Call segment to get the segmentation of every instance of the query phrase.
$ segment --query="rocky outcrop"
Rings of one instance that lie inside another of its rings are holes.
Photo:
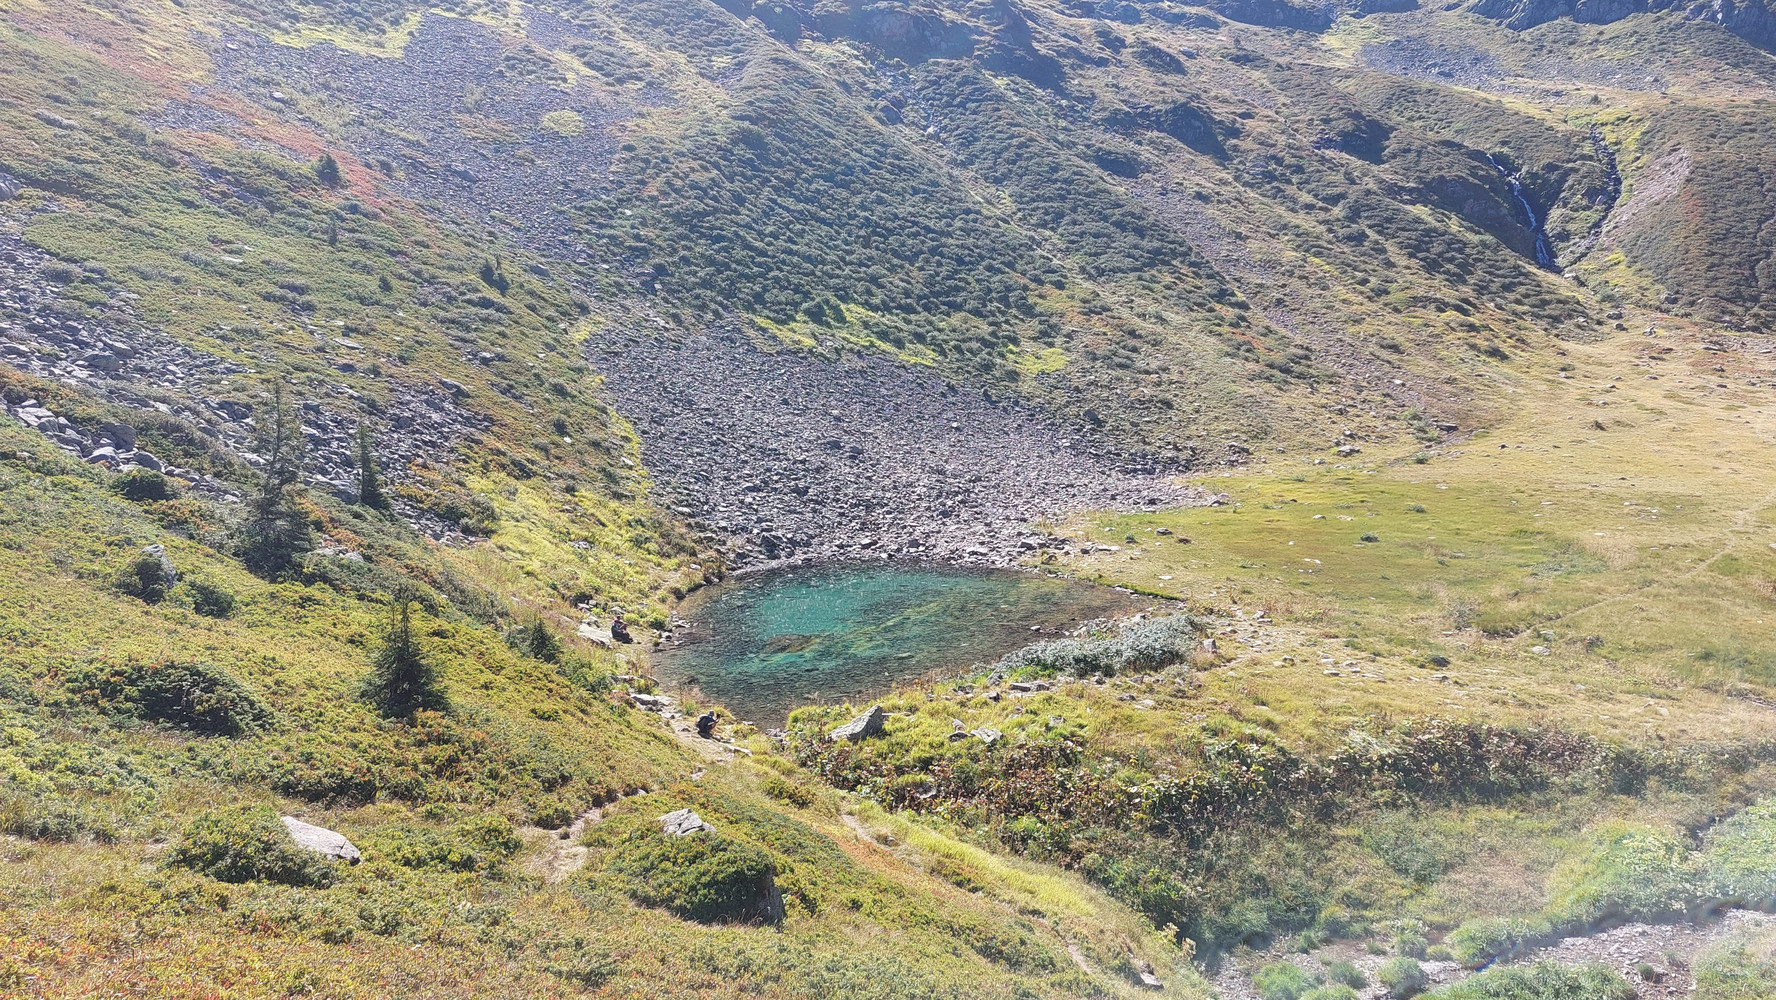
[[[1204,6],[1230,20],[1258,26],[1319,32],[1330,28],[1337,11],[1325,7],[1297,5],[1280,0],[1212,0]]]
[[[0,231],[0,363],[38,377],[75,386],[95,398],[143,414],[98,426],[79,426],[33,399],[6,399],[5,412],[48,437],[66,453],[120,472],[141,467],[186,480],[199,494],[219,499],[239,498],[239,488],[138,446],[138,428],[176,423],[195,448],[209,449],[251,468],[262,461],[254,451],[253,405],[242,398],[262,390],[247,364],[190,347],[143,321],[133,306],[133,296],[97,267],[78,268],[59,261],[12,232]],[[356,428],[366,418],[378,425],[377,452],[387,477],[397,483],[406,478],[409,465],[450,455],[467,436],[487,430],[490,420],[468,409],[447,384],[387,382],[390,402],[369,413],[361,395],[342,383],[331,386],[324,398],[300,400],[307,485],[346,500],[357,499]],[[334,327],[308,325],[317,355],[336,357],[335,370],[346,371],[366,350]],[[397,511],[432,537],[441,539],[456,529],[403,500],[396,500]],[[97,288],[110,300],[95,308],[66,293],[77,283],[88,297]]]
[[[1639,13],[1673,12],[1687,19],[1711,21],[1754,44],[1767,48],[1776,47],[1776,15],[1763,0],[1744,0],[1736,3],[1700,2],[1693,0],[1482,0],[1473,7],[1474,13],[1494,19],[1515,30],[1524,30],[1565,17],[1580,23],[1599,24],[1611,23]]]
[[[1037,46],[1030,16],[1012,0],[993,0],[983,11],[982,17],[988,28],[988,39],[980,46],[979,57],[982,66],[992,71],[1021,77],[1044,88],[1059,92],[1065,90],[1066,70],[1060,60]]]
[[[1179,102],[1160,107],[1144,106],[1117,109],[1106,113],[1102,119],[1106,128],[1127,134],[1141,131],[1158,132],[1170,136],[1194,151],[1224,159],[1228,154],[1222,137],[1238,136],[1238,127],[1218,122],[1205,110],[1190,102]]]

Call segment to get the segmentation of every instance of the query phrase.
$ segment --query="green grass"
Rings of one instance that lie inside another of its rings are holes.
[[[1776,994],[1776,964],[1771,955],[1772,936],[1766,931],[1752,931],[1733,936],[1709,949],[1696,961],[1695,972],[1698,994],[1728,1000],[1763,1000]]]
[[[1426,996],[1435,1000],[1582,1000],[1631,1000],[1636,994],[1634,988],[1616,973],[1602,966],[1569,967],[1550,962],[1541,962],[1527,968],[1503,968],[1486,971],[1455,985],[1431,991]]]

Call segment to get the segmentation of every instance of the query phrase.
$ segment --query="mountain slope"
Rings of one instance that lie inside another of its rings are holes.
[[[78,996],[121,985],[152,995],[1064,996],[1245,994],[1261,964],[1425,959],[1440,983],[1595,923],[1767,900],[1776,875],[1756,860],[1771,788],[1767,409],[1771,58],[1755,4],[1710,22],[1676,9],[995,0],[269,4],[0,1],[0,858],[14,868],[0,929],[0,986],[35,996]],[[882,731],[853,741],[832,731],[868,706],[814,706],[771,735],[649,678],[649,649],[683,627],[680,601],[738,568],[881,558],[1062,572],[1150,595],[1167,622],[1109,622],[948,679],[884,693]],[[348,868],[281,851],[280,814],[340,830],[364,853]],[[714,829],[673,839],[659,822],[686,807]],[[722,740],[690,735],[709,708]]]

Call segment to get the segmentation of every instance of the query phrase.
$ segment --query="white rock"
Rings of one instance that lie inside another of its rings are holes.
[[[686,836],[705,831],[715,833],[715,828],[704,822],[693,810],[685,808],[660,816],[663,832],[669,836]]]
[[[309,824],[286,815],[281,820],[298,846],[334,859],[343,859],[355,863],[361,859],[361,852],[343,835],[325,828]]]

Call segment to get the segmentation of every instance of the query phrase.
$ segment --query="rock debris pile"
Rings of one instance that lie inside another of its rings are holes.
[[[1138,510],[1198,502],[1204,497],[1165,478],[1168,471],[1057,424],[1029,405],[946,383],[940,375],[876,356],[833,361],[789,351],[768,352],[735,335],[627,336],[616,330],[590,346],[590,359],[643,438],[645,460],[678,513],[699,518],[736,545],[739,566],[890,556],[988,566],[1007,566],[1043,542],[1030,534],[1030,523],[1094,509]]]

